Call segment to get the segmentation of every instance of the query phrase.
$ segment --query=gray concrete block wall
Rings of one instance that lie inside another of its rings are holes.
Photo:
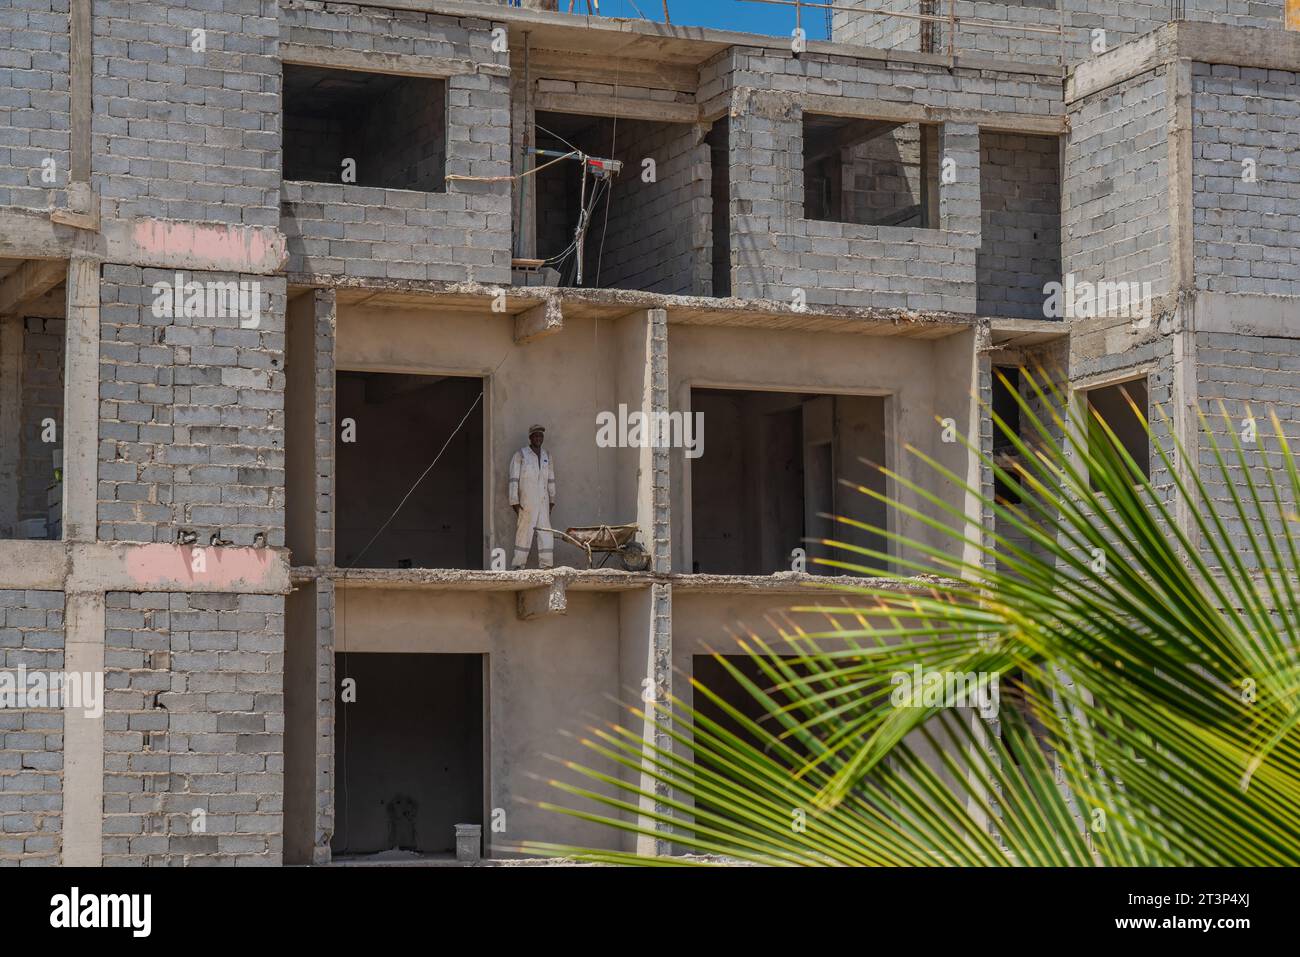
[[[1150,32],[1171,20],[1169,0],[1063,0],[1039,0],[957,0],[954,11],[958,21],[955,44],[959,54],[1009,58],[1024,62],[1076,64],[1095,56],[1093,30],[1105,30],[1105,50]],[[873,47],[918,50],[918,30],[907,19],[836,11],[833,32],[834,41]],[[1283,21],[1284,0],[1195,0],[1185,3],[1182,19],[1279,30]],[[919,13],[925,0],[859,0],[857,5],[867,8]],[[936,24],[936,49],[946,52],[949,28],[946,23]],[[1031,32],[1017,27],[1055,26],[1062,25],[1063,35]],[[939,0],[938,13],[948,16],[948,0]],[[987,25],[972,20],[992,21]]]
[[[61,862],[63,793],[63,714],[60,708],[0,707],[0,867],[57,865]],[[61,591],[0,590],[0,668],[18,678],[20,666],[29,672],[61,671],[64,666],[64,595]]]
[[[279,4],[280,38],[283,42],[317,46],[327,49],[345,49],[390,54],[437,57],[471,57],[477,61],[507,63],[490,49],[492,22],[477,18],[459,17],[408,10],[381,9],[325,0],[282,0]]]
[[[278,222],[281,121],[278,0],[172,0],[166,4],[95,0],[93,7],[93,55],[92,180],[113,215],[124,218],[143,217],[250,225],[274,226]],[[193,50],[194,30],[205,31],[206,51]]]
[[[289,250],[288,271],[295,273],[331,274],[350,277],[509,284],[510,278],[510,215],[508,196],[450,190],[442,194],[338,184],[285,182],[284,187],[285,206],[282,224]]]
[[[702,103],[738,88],[847,97],[926,106],[935,109],[979,109],[1042,116],[1058,116],[1064,112],[1060,75],[1015,73],[909,62],[901,59],[862,58],[806,52],[797,58],[784,51],[737,46],[724,51],[701,66],[699,98]]]
[[[831,41],[876,48],[916,51],[920,49],[921,21],[908,17],[856,12],[838,8],[832,12]],[[924,0],[873,0],[859,4],[864,8],[891,13],[920,14]],[[844,8],[851,3],[841,3]]]
[[[62,204],[70,173],[69,0],[8,0],[0,20],[0,207],[19,207],[43,209]],[[46,159],[53,159],[54,182],[45,182]]]
[[[946,125],[941,134],[940,154],[955,161],[956,182],[940,187],[940,229],[871,226],[804,219],[802,111],[796,98],[786,94],[738,90],[733,101],[730,138],[733,295],[791,301],[801,289],[808,303],[975,311],[975,254],[979,244],[979,133],[974,126]]]
[[[100,539],[142,542],[173,542],[180,527],[198,531],[201,545],[215,529],[236,545],[251,546],[255,532],[266,531],[271,546],[284,545],[284,411],[285,283],[284,278],[185,272],[185,282],[260,282],[261,317],[258,328],[242,328],[239,316],[170,318],[154,315],[155,282],[176,283],[176,272],[105,264],[101,289],[101,328],[98,515]]]
[[[289,243],[289,272],[330,273],[356,277],[509,283],[512,237],[510,182],[448,182],[444,193],[389,190],[338,183],[284,183],[282,227]],[[282,10],[284,41],[327,48],[461,59],[474,64],[475,72],[447,76],[446,175],[506,178],[511,172],[509,53],[491,50],[493,21],[402,11],[365,10],[351,5],[290,2]]]
[[[110,592],[106,597],[103,864],[145,866],[279,865],[282,858],[283,812],[283,700],[284,596],[260,595]]]
[[[21,411],[19,465],[19,520],[47,519],[45,535],[39,537],[58,538],[58,528],[50,529],[48,520],[51,489],[56,485],[55,450],[62,449],[64,392],[63,387],[65,320],[29,317],[24,320],[23,349],[21,375]],[[55,425],[54,442],[44,440],[48,433],[43,423],[52,418]]]
[[[1058,115],[1062,110],[1060,78],[962,69],[951,71],[931,65],[806,53],[797,59],[778,51],[737,46],[707,62],[701,69],[701,100],[729,95],[733,295],[789,300],[795,289],[804,289],[810,303],[975,311],[975,251],[980,244],[978,130],[946,130],[941,152],[957,161],[957,182],[942,186],[940,229],[875,227],[804,220],[801,109],[803,95],[839,96],[923,105],[934,108],[1003,110],[1043,116]]]
[[[1077,281],[1152,282],[1151,294],[1157,298],[1169,291],[1170,239],[1167,85],[1167,69],[1162,67],[1110,87],[1071,105],[1064,158],[1062,245],[1063,272],[1074,274]]]
[[[704,138],[708,129],[696,125],[624,122],[618,125],[618,155],[626,165],[612,186],[608,225],[596,221],[587,245],[589,266],[595,267],[591,254],[602,247],[597,230],[603,231],[603,256],[599,279],[601,286],[636,289],[667,294],[712,295],[711,239],[712,231],[712,206],[710,198],[710,152]],[[646,157],[655,160],[656,179],[652,184],[642,181],[642,162]]]
[[[1061,279],[1061,186],[1058,138],[982,131],[980,136],[981,156],[981,244],[977,258],[977,309],[979,314],[1044,319],[1044,284]]]
[[[1294,512],[1284,471],[1285,464],[1269,413],[1276,412],[1292,450],[1300,441],[1300,340],[1222,333],[1199,332],[1194,335],[1198,399],[1215,442],[1230,465],[1230,489],[1219,467],[1209,438],[1200,439],[1198,473],[1227,530],[1230,547],[1252,568],[1259,564],[1249,537],[1278,533],[1277,511],[1268,476],[1271,472],[1283,492],[1284,512]],[[1234,435],[1242,444],[1250,476],[1266,509],[1267,526],[1255,518],[1244,478],[1231,478],[1242,469],[1233,446]],[[1240,519],[1231,498],[1234,490],[1246,505],[1249,522]],[[1254,419],[1256,441],[1246,441],[1247,419]]]
[[[1192,64],[1193,236],[1197,288],[1218,292],[1300,296],[1300,152],[1300,73],[1196,63]]]

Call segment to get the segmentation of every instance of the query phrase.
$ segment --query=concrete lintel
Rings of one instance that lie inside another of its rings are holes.
[[[518,618],[525,621],[567,613],[566,580],[562,577],[556,577],[549,584],[534,588],[519,591],[516,596]]]
[[[990,348],[1017,347],[1036,345],[1069,337],[1071,332],[1069,323],[1058,320],[1006,318],[992,318],[989,322]]]
[[[657,579],[649,572],[628,572],[618,568],[581,569],[565,566],[548,569],[525,569],[502,571],[478,569],[352,569],[302,566],[292,569],[292,581],[333,580],[339,589],[367,590],[376,589],[413,589],[447,591],[515,592],[546,587],[555,579],[564,578],[566,591],[612,592],[645,589]]]
[[[102,226],[106,260],[118,263],[147,265],[155,267],[258,274],[275,273],[288,261],[285,235],[275,227],[217,224],[141,219],[105,221]]]
[[[104,219],[96,232],[53,221],[51,211],[0,209],[0,258],[43,259],[70,259],[77,255],[125,265],[260,274],[279,272],[287,260],[286,237],[275,227],[182,222],[151,219],[126,220]]]
[[[15,540],[0,540],[0,590],[64,590],[69,558],[64,543],[59,541]]]
[[[53,259],[68,260],[77,250],[95,255],[100,246],[99,236],[53,222],[49,211],[18,209],[0,209],[0,258],[19,259]]]
[[[1236,334],[1269,338],[1300,339],[1300,327],[1296,323],[1297,301],[1294,297],[1198,292],[1193,300],[1190,322],[1192,332]]]
[[[532,94],[532,103],[536,110],[594,116],[676,123],[695,123],[700,121],[700,110],[695,102],[681,103],[634,99],[626,97],[546,92]]]
[[[950,109],[917,104],[824,94],[789,94],[807,112],[846,118],[883,120],[898,123],[948,123],[974,125],[987,129],[1030,134],[1059,135],[1065,131],[1065,117],[1060,115],[1029,115],[1000,111],[969,109]]]
[[[1065,100],[1067,104],[1179,59],[1212,64],[1229,64],[1242,67],[1300,72],[1300,32],[1293,30],[1269,29],[1194,21],[1175,21],[1143,36],[1126,42],[1108,52],[1076,66],[1066,81]]]
[[[928,594],[934,590],[961,585],[956,580],[927,576],[904,578],[872,579],[847,575],[835,576],[790,572],[783,572],[770,575],[674,574],[668,577],[674,592],[735,594],[756,592],[770,594],[797,595],[814,600],[819,592],[826,594],[826,600],[831,602],[833,592],[852,592],[860,588],[886,589],[904,594]]]
[[[1077,65],[1067,79],[1065,87],[1065,103],[1071,103],[1151,70],[1169,59],[1175,46],[1173,29],[1169,24],[1140,37],[1130,40],[1111,50]]]
[[[187,546],[158,543],[118,543],[86,542],[69,545],[71,563],[67,587],[69,591],[92,591],[219,592],[253,594],[287,594],[291,589],[288,549],[275,548]]]
[[[515,317],[515,327],[514,338],[517,345],[525,344],[546,337],[563,329],[563,313],[559,298],[548,298],[542,303],[529,309]]]
[[[334,69],[403,75],[438,77],[473,74],[478,71],[478,65],[471,59],[395,53],[367,50],[351,50],[335,47],[281,41],[279,48],[282,61],[287,64],[324,67]]]

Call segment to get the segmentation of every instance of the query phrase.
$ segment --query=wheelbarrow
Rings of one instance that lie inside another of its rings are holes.
[[[593,554],[600,553],[603,557],[600,567],[604,567],[611,555],[618,554],[624,569],[630,571],[643,571],[649,567],[649,555],[636,538],[639,533],[639,526],[635,524],[570,527],[563,531],[556,529],[546,529],[566,542],[583,550],[587,556],[589,568],[593,567]]]

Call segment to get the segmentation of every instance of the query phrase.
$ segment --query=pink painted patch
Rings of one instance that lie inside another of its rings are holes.
[[[269,549],[226,547],[202,547],[161,544],[149,544],[131,548],[125,553],[128,576],[145,590],[165,589],[179,585],[202,590],[241,586],[270,586],[271,591],[280,591],[274,586],[275,572],[284,565],[277,552]]]
[[[284,264],[287,254],[284,236],[278,230],[261,227],[197,224],[146,219],[135,222],[132,233],[133,241],[150,260],[160,265],[184,264],[193,269],[195,263],[203,262],[203,268],[213,271],[258,272],[277,270]]]

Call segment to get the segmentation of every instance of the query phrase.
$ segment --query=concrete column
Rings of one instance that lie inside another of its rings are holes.
[[[67,304],[65,376],[63,529],[66,542],[96,541],[97,507],[100,326],[100,262],[79,256],[70,261],[66,280]],[[64,775],[63,860],[66,865],[99,866],[102,860],[104,733],[103,716],[89,717],[82,708],[64,711]],[[82,575],[73,575],[69,581],[65,602],[65,669],[70,672],[104,674],[105,597],[103,591]]]
[[[97,506],[100,325],[100,263],[96,260],[78,257],[70,260],[67,277],[67,328],[65,370],[63,528],[65,541],[92,542],[96,540]]]
[[[653,448],[644,446],[618,450],[616,505],[619,515],[633,517],[641,529],[641,540],[650,556],[650,570],[658,574],[668,574],[671,565],[669,484],[670,448]],[[669,410],[667,358],[667,312],[661,308],[628,315],[617,321],[615,332],[618,338],[617,401],[627,406],[628,412],[639,411],[648,416],[665,415]]]
[[[1169,63],[1167,102],[1168,138],[1168,200],[1170,220],[1169,248],[1170,258],[1169,295],[1176,301],[1181,292],[1195,288],[1193,226],[1193,169],[1194,165],[1192,121],[1191,60],[1179,59]]]
[[[92,717],[82,708],[65,708],[64,713],[63,845],[62,862],[68,866],[100,866],[102,862],[104,775],[104,714]],[[102,675],[104,670],[105,597],[103,591],[69,592],[65,599],[65,646],[64,669],[70,673]]]
[[[670,753],[674,743],[666,732],[655,725],[653,718],[657,713],[660,721],[666,721],[672,687],[671,652],[671,585],[659,582],[647,588],[620,593],[620,673],[624,702],[639,705],[645,714],[641,729],[646,754],[653,747]],[[670,827],[647,816],[639,816],[640,825],[663,836],[625,834],[623,848],[643,855],[661,855],[671,853]],[[629,783],[636,779],[643,794],[638,804],[643,812],[668,813],[663,801],[670,796],[670,788],[643,771],[638,779],[634,771],[624,768],[621,776]]]
[[[670,448],[663,446],[649,450],[648,470],[649,474],[648,513],[649,538],[651,554],[651,570],[658,574],[665,575],[671,573],[671,535]],[[647,311],[647,367],[648,391],[651,410],[666,421],[670,408],[668,360],[668,328],[667,311],[662,308]]]

